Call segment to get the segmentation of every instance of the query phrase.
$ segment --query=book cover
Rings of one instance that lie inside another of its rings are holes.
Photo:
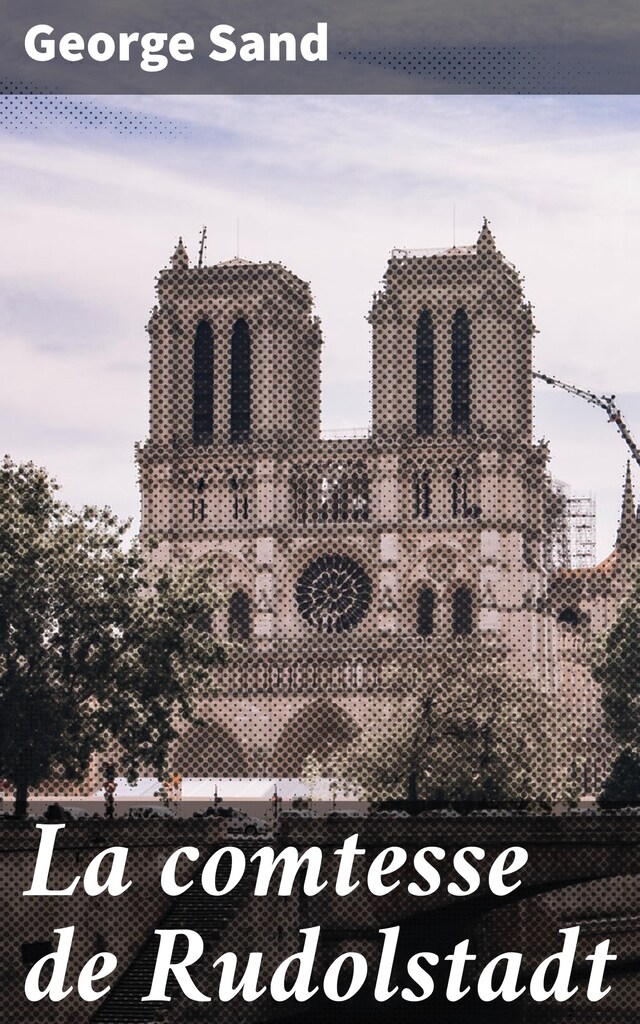
[[[638,272],[638,16],[632,5],[396,4],[59,4],[51,11],[30,0],[6,11],[2,31],[1,419],[4,439],[0,509],[0,775],[2,783],[2,1020],[26,1022],[348,1021],[632,1021],[640,1008],[638,945],[640,519],[635,285]]]

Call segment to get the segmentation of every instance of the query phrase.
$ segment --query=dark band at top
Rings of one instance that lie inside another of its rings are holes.
[[[187,0],[179,5],[167,0],[140,0],[106,5],[95,0],[62,0],[54,5],[28,0],[16,5],[4,0],[5,14],[0,29],[1,86],[5,93],[132,94],[494,93],[640,93],[640,17],[635,0],[621,0],[605,5],[595,0],[582,0],[578,11],[574,0],[561,0],[543,7],[532,0],[397,0],[393,3],[371,0],[280,0],[276,2]]]

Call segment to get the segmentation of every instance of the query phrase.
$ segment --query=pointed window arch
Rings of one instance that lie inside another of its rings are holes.
[[[429,588],[423,588],[418,595],[417,612],[417,632],[419,636],[425,637],[432,636],[434,629],[435,596],[433,591]]]
[[[230,599],[228,609],[228,629],[229,639],[233,641],[242,641],[250,639],[251,633],[251,604],[248,596],[244,590],[238,590],[233,593]]]
[[[214,348],[212,327],[208,321],[203,320],[197,325],[193,348],[193,431],[194,443],[198,444],[210,441],[213,435],[214,411],[213,395],[214,383]]]
[[[413,474],[413,517],[417,519],[421,518],[425,519],[429,518],[431,511],[431,495],[430,474],[427,468],[416,469]]]
[[[434,426],[434,335],[432,315],[427,308],[423,308],[417,320],[415,339],[415,392],[416,436],[429,436],[433,434]]]
[[[451,399],[451,412],[452,434],[457,435],[467,433],[470,426],[470,393],[471,389],[470,372],[470,327],[468,317],[464,308],[460,307],[455,312],[452,323],[451,336],[451,380],[452,384]]]
[[[451,500],[452,504],[451,509],[453,518],[461,518],[467,516],[468,506],[468,492],[466,475],[460,467],[456,467],[453,472],[452,479]]]
[[[248,324],[242,317],[235,321],[232,332],[231,345],[231,384],[230,407],[230,432],[232,442],[241,442],[249,440],[251,428],[251,339]]]
[[[561,624],[565,624],[574,628],[578,626],[580,622],[580,613],[573,607],[566,607],[557,615],[557,622]]]
[[[455,590],[452,597],[452,629],[455,636],[466,636],[471,634],[473,630],[474,622],[473,595],[469,587],[462,585]]]

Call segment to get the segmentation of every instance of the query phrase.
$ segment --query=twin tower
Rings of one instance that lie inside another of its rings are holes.
[[[209,559],[220,606],[211,629],[230,643],[231,661],[215,681],[215,698],[203,696],[202,713],[208,724],[185,735],[175,756],[177,771],[194,776],[301,775],[310,761],[323,763],[367,729],[383,729],[392,717],[415,713],[415,703],[441,677],[457,673],[473,677],[497,670],[550,691],[554,684],[543,604],[551,543],[545,527],[549,493],[545,446],[531,444],[533,318],[516,269],[500,255],[486,221],[475,245],[438,250],[394,251],[369,315],[373,350],[373,421],[368,437],[322,439],[320,427],[321,330],[309,286],[281,265],[234,259],[211,266],[191,266],[182,242],[158,280],[157,301],[149,326],[151,345],[150,431],[138,454],[142,495],[142,538],[156,540],[159,561]]]

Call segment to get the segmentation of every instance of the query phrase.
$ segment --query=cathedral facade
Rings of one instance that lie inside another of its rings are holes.
[[[474,245],[429,251],[394,251],[369,314],[372,338],[372,425],[366,436],[325,439],[320,430],[321,329],[309,286],[280,264],[233,259],[211,266],[191,265],[182,241],[158,279],[157,302],[150,320],[151,362],[150,429],[137,454],[142,490],[142,542],[154,541],[154,556],[160,563],[207,559],[221,604],[210,628],[229,643],[230,659],[202,698],[203,725],[188,728],[174,756],[174,767],[184,775],[200,777],[301,777],[310,759],[321,762],[366,732],[385,730],[401,715],[412,716],[436,681],[499,675],[563,702],[580,694],[581,714],[591,714],[594,700],[582,623],[597,596],[559,586],[551,558],[557,513],[547,468],[548,446],[532,441],[532,345],[535,327],[518,272],[499,252],[486,221]],[[607,597],[598,616],[607,618]]]

